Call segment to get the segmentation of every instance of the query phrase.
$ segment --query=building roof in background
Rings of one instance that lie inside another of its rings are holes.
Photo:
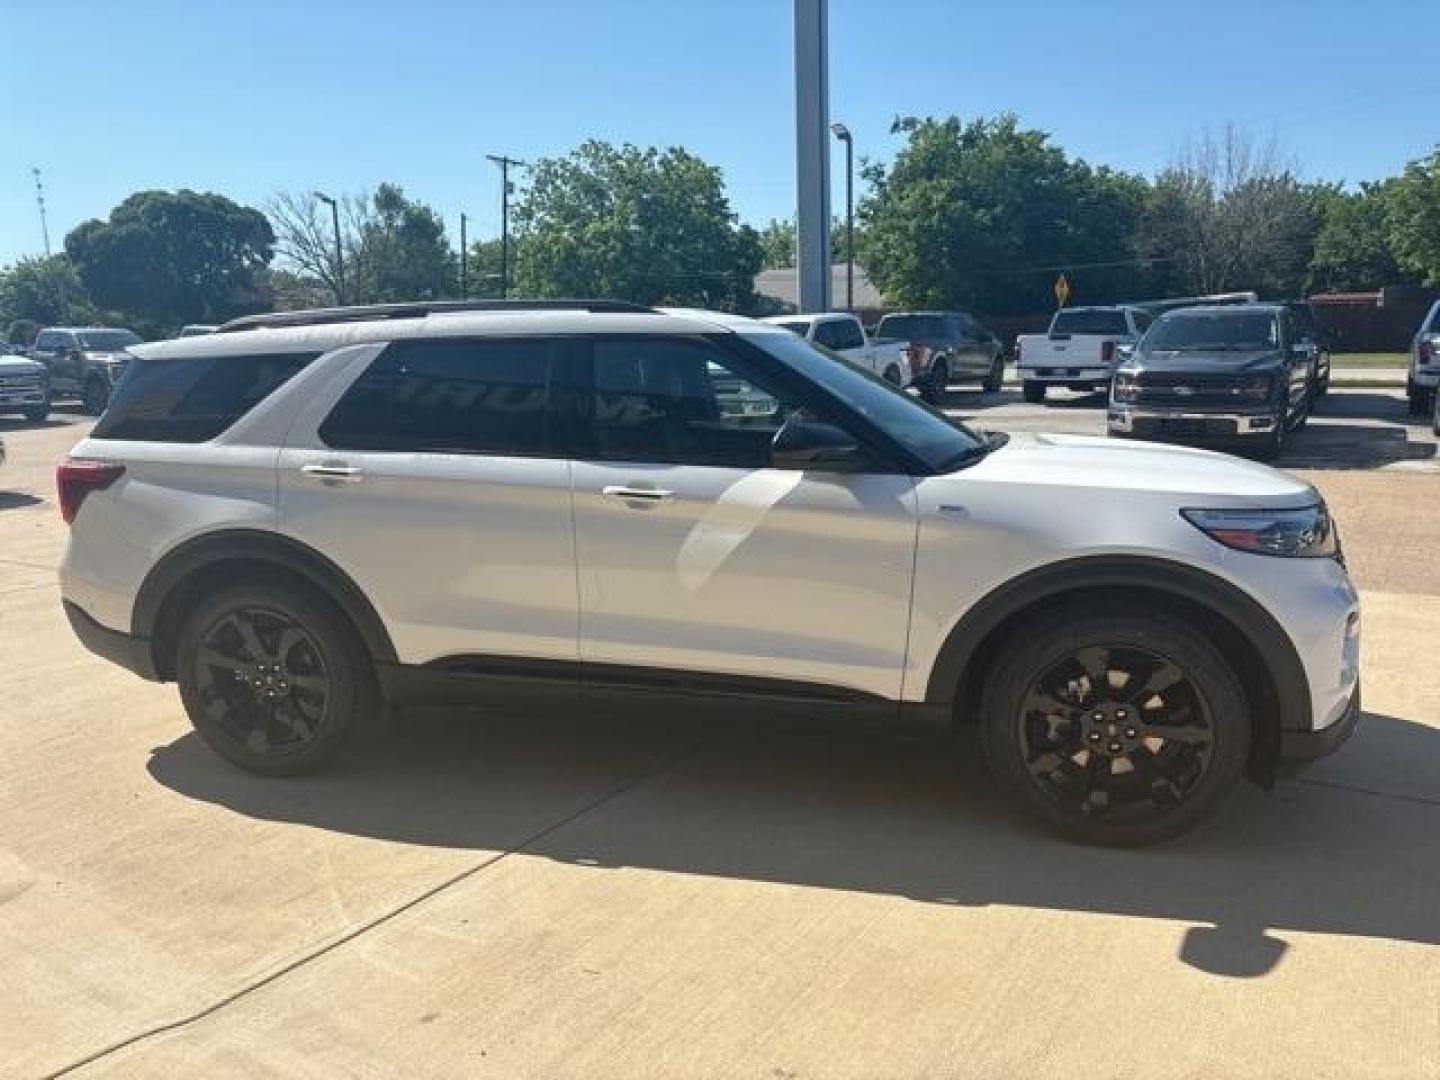
[[[755,279],[754,288],[756,292],[798,309],[798,270],[794,267],[762,271]],[[885,306],[882,296],[870,281],[862,268],[857,265],[855,269],[854,292],[854,307],[861,309],[878,309]],[[844,306],[846,297],[846,264],[840,263],[831,266],[831,305],[837,309]]]

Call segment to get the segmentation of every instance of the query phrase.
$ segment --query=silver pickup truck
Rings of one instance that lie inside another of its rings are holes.
[[[1043,402],[1047,388],[1053,386],[1089,391],[1108,386],[1120,355],[1138,341],[1153,320],[1152,316],[1141,308],[1123,307],[1066,307],[1055,314],[1047,334],[1020,335],[1016,342],[1017,372],[1022,382],[1024,401]]]
[[[764,320],[789,330],[898,385],[904,385],[909,368],[906,341],[868,338],[858,317],[848,313],[822,313],[774,317]]]

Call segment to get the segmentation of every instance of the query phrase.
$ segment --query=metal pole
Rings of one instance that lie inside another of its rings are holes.
[[[828,0],[794,0],[796,107],[798,297],[801,312],[825,311],[830,307],[829,196],[828,97]]]
[[[51,252],[41,171],[38,167],[31,167],[35,183],[37,200],[44,244],[45,255],[49,257]]]
[[[460,216],[460,253],[459,276],[459,293],[462,300],[467,298],[467,284],[466,277],[468,256],[467,251],[467,216],[463,211]]]
[[[511,166],[527,166],[526,162],[503,155],[487,154],[487,159],[495,163],[500,167],[502,175],[501,230],[500,295],[502,299],[508,297],[509,275],[508,202],[511,186],[507,175]]]
[[[844,143],[846,163],[846,238],[847,260],[846,283],[846,309],[854,312],[854,273],[855,265],[854,242],[853,167],[853,137],[847,126],[842,123],[835,123],[830,126],[836,137]]]
[[[329,206],[331,210],[335,249],[335,279],[334,292],[337,306],[344,306],[344,269],[340,230],[338,215],[338,201],[322,192],[314,190],[313,196]]]

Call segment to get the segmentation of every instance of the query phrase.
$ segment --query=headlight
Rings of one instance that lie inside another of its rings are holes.
[[[1241,381],[1234,387],[1234,393],[1243,398],[1260,401],[1269,400],[1274,383],[1270,376],[1254,376]]]
[[[1112,383],[1112,401],[1119,403],[1127,403],[1137,400],[1139,387],[1138,380],[1135,375],[1124,372],[1117,372]]]
[[[1325,505],[1321,504],[1297,510],[1181,510],[1182,516],[1217,542],[1234,549],[1258,554],[1286,557],[1337,557],[1339,548],[1336,529]]]

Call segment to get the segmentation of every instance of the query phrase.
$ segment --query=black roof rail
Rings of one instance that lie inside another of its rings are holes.
[[[597,313],[655,313],[652,307],[621,300],[521,299],[508,300],[430,301],[368,305],[276,312],[238,317],[221,325],[216,332],[223,333],[263,328],[283,328],[393,319],[421,318],[434,314],[459,312],[558,311],[581,311]]]

